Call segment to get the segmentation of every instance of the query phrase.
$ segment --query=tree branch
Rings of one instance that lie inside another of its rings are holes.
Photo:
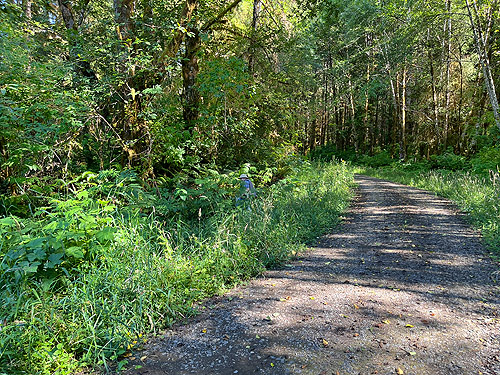
[[[227,7],[213,19],[205,24],[206,25],[202,26],[200,30],[203,32],[209,30],[213,25],[221,20],[224,16],[238,5],[242,0],[235,0]]]

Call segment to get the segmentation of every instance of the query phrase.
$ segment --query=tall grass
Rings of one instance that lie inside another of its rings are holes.
[[[13,216],[3,222],[3,237],[0,252],[3,258],[0,279],[0,374],[72,374],[85,366],[107,366],[110,360],[120,360],[120,366],[124,364],[123,356],[141,345],[147,334],[155,333],[179,319],[193,313],[197,302],[204,298],[221,292],[282,262],[305,248],[306,244],[335,224],[351,198],[352,174],[344,164],[304,164],[295,167],[292,175],[265,189],[246,207],[235,207],[232,196],[215,198],[208,204],[200,205],[194,213],[187,214],[181,210],[174,214],[161,214],[160,202],[145,194],[150,209],[121,207],[108,195],[109,199],[87,204],[88,195],[79,193],[77,198],[68,195],[63,202],[74,201],[63,206],[68,210],[61,214],[57,225],[50,221],[37,224],[37,220],[54,218],[62,206],[58,204],[38,218],[21,219]],[[57,241],[63,231],[72,231],[71,244],[78,239],[80,246],[72,246],[63,259],[58,259]],[[55,255],[46,255],[42,264],[33,263],[35,247],[41,237],[47,253],[49,243]],[[205,198],[208,194],[193,198],[192,191],[188,197],[182,196],[180,202]],[[169,207],[191,207],[187,205],[177,206],[170,201]],[[32,228],[28,234],[22,231],[27,227]]]
[[[483,175],[477,175],[471,172],[442,170],[406,170],[399,168],[364,168],[362,173],[381,178],[432,191],[455,202],[460,209],[467,213],[472,224],[480,229],[486,245],[492,250],[496,257],[500,257],[500,179],[497,172],[487,177]]]

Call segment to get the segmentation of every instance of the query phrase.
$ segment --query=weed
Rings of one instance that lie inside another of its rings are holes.
[[[219,174],[214,171],[187,184],[171,187],[159,185],[157,195],[142,187],[131,172],[104,171],[99,174],[86,173],[66,184],[65,193],[47,200],[47,205],[38,208],[35,215],[24,219],[13,215],[0,219],[1,242],[0,307],[0,372],[28,371],[33,374],[69,374],[84,366],[107,366],[109,359],[124,367],[123,355],[140,348],[146,334],[156,332],[179,319],[196,312],[197,301],[220,292],[262,272],[265,268],[280,264],[335,224],[349,201],[353,174],[345,164],[313,164],[302,162],[288,167],[292,174],[267,188],[261,188],[257,199],[251,201],[250,211],[235,207],[234,196],[237,191],[237,173]]]

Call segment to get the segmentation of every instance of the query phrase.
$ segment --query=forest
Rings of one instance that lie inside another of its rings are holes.
[[[500,9],[498,0],[181,0],[0,0],[0,374],[72,374],[84,368],[124,368],[131,350],[146,338],[192,312],[199,300],[227,289],[287,259],[337,223],[352,196],[353,174],[361,170],[452,195],[467,186],[465,210],[470,211],[493,249],[500,245],[499,213],[500,115],[497,92],[500,75]],[[250,175],[259,193],[246,209],[234,206],[241,172]]]

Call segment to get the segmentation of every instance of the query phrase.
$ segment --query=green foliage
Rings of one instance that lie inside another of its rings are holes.
[[[337,148],[334,144],[329,144],[315,148],[307,155],[311,160],[326,161],[330,161],[336,159],[348,161],[353,162],[357,161],[358,157],[354,150],[341,150]]]
[[[67,171],[69,159],[78,148],[74,135],[81,130],[85,115],[88,111],[87,94],[84,90],[74,90],[69,68],[61,57],[52,55],[45,56],[37,54],[37,45],[35,40],[25,37],[16,23],[2,22],[0,26],[0,54],[2,58],[0,62],[0,178],[7,179],[10,186],[17,190],[18,186],[22,189],[26,179],[37,174],[42,170],[51,171],[57,170],[57,174]]]
[[[486,175],[490,173],[490,171],[499,173],[500,169],[500,146],[484,148],[481,150],[470,159],[470,163],[474,172],[479,174]]]
[[[456,170],[461,170],[466,168],[468,164],[466,158],[463,156],[455,154],[452,149],[448,149],[446,152],[440,155],[432,155],[430,159],[431,164],[433,168],[442,169],[446,169],[455,171]]]
[[[390,153],[384,150],[379,152],[372,156],[367,155],[363,155],[359,157],[358,162],[363,165],[376,168],[378,167],[391,165],[394,161],[391,156]]]
[[[249,165],[244,165],[240,171],[221,174],[213,170],[183,184],[169,180],[149,191],[141,185],[132,171],[103,171],[99,174],[87,172],[64,184],[60,196],[48,200],[50,204],[37,209],[34,217],[22,218],[11,215],[0,220],[1,239],[0,310],[2,334],[0,338],[0,365],[4,372],[27,371],[32,374],[71,374],[86,365],[105,365],[110,360],[119,360],[123,354],[141,346],[146,333],[154,332],[195,311],[196,302],[261,272],[265,267],[277,265],[305,247],[304,243],[310,241],[337,222],[339,215],[348,203],[353,176],[345,164],[312,164],[298,160],[288,166],[292,174],[267,188],[262,185],[272,179],[269,169],[260,171]],[[249,210],[234,206],[239,182],[237,177],[241,171],[250,174],[259,188],[259,196],[250,202]]]
[[[310,152],[308,156],[312,160],[321,160],[325,161],[337,159],[349,161],[357,164],[376,168],[378,167],[391,165],[394,161],[388,151],[377,149],[373,155],[361,154],[356,154],[354,150],[348,150],[342,151],[332,144],[317,147]]]

